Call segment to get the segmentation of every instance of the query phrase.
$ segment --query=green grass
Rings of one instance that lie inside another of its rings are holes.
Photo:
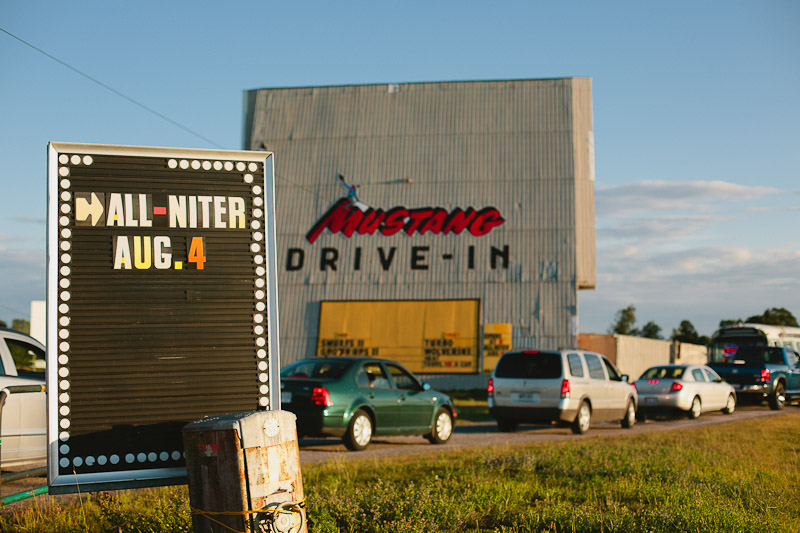
[[[424,456],[305,465],[303,474],[312,532],[546,531],[593,532],[608,531],[661,532],[684,531],[800,531],[800,412],[790,412],[776,416],[702,428],[616,437],[584,436],[555,442],[483,448]],[[0,519],[0,531],[187,531],[191,529],[185,486],[166,489],[114,493],[114,498],[94,496],[81,506],[58,506],[51,509],[33,507],[25,512],[6,513]]]
[[[684,431],[611,438],[585,438],[522,446],[482,449],[476,453],[447,455],[435,459],[338,464],[303,472],[310,497],[310,512],[316,531],[616,531],[800,531],[800,413],[790,415]]]

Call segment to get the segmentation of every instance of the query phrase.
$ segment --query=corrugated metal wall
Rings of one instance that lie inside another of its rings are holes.
[[[573,91],[573,114],[575,125],[573,130],[575,151],[576,222],[578,288],[583,289],[594,289],[596,268],[595,261],[595,234],[594,183],[595,176],[594,161],[594,142],[592,108],[585,102],[591,102],[591,80],[580,80],[585,83],[575,83]]]
[[[645,370],[652,366],[670,364],[674,347],[671,341],[662,340],[615,334],[611,335],[593,334],[580,334],[579,339],[579,345],[581,349],[597,352],[607,356],[623,374],[628,374],[632,380],[638,379]]]
[[[706,346],[687,343],[676,342],[673,343],[673,359],[676,364],[706,364],[708,361],[708,357],[707,353],[708,349]]]
[[[651,366],[669,364],[671,356],[671,342],[662,340],[620,335],[614,335],[617,345],[617,358],[616,365],[621,372],[629,375],[633,380],[638,379],[645,370]]]
[[[596,352],[604,355],[612,362],[617,365],[617,347],[616,336],[603,334],[579,334],[578,347],[584,350]]]
[[[591,79],[565,79],[261,89],[246,93],[245,148],[256,150],[267,149],[276,153],[277,215],[282,364],[314,355],[321,300],[480,299],[482,323],[513,323],[514,346],[551,348],[576,345],[577,288],[594,286],[594,238]],[[335,176],[342,173],[347,183],[356,184],[360,201],[376,209],[434,207],[453,209],[497,207],[506,222],[480,238],[464,232],[459,235],[354,235],[350,238],[326,231],[312,245],[304,238],[307,231],[346,192]],[[303,267],[289,271],[286,262],[290,248],[303,250]],[[425,247],[426,269],[412,269],[412,247]],[[338,257],[335,270],[320,268],[325,248],[334,250]],[[491,262],[492,249],[507,250],[509,263]],[[380,258],[396,248],[392,266],[384,269]]]

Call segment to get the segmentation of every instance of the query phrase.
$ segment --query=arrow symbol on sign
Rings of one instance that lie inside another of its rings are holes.
[[[103,201],[98,197],[96,193],[91,193],[90,202],[86,198],[76,197],[76,221],[84,221],[90,218],[90,222],[92,226],[96,226],[101,219],[104,211]]]

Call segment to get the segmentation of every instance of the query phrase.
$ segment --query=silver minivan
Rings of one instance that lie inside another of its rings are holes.
[[[577,434],[587,433],[592,421],[620,421],[623,427],[630,428],[635,424],[638,398],[635,387],[630,383],[627,375],[622,375],[604,355],[581,350],[513,350],[503,354],[496,365],[488,384],[488,402],[490,415],[497,420],[499,431],[513,432],[520,423],[556,422],[571,425],[572,431]]]

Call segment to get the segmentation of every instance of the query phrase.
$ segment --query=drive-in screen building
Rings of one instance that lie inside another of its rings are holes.
[[[591,80],[587,78],[398,84],[262,89],[245,93],[244,149],[275,152],[281,364],[316,355],[367,355],[391,358],[422,374],[460,374],[463,382],[491,371],[499,355],[509,347],[554,348],[576,346],[578,330],[578,291],[595,286],[594,209],[594,155]]]

